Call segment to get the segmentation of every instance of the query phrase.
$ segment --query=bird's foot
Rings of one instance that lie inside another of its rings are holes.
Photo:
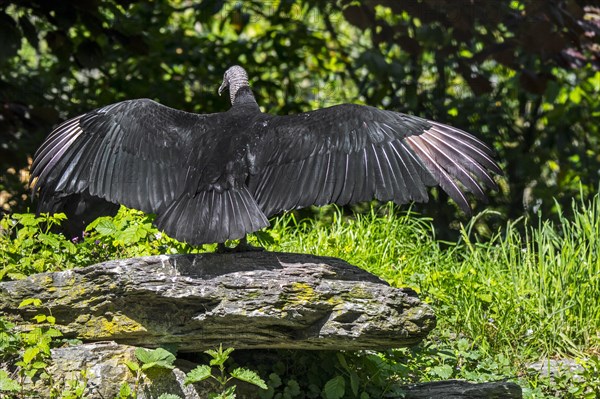
[[[237,246],[233,247],[228,247],[223,243],[218,243],[217,246],[216,253],[228,253],[251,252],[261,252],[266,250],[262,247],[258,246],[254,246],[248,243],[246,237],[240,240]]]

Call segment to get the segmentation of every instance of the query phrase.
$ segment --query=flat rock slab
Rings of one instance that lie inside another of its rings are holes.
[[[88,341],[112,340],[120,344],[150,347],[169,345],[181,352],[195,352],[215,347],[221,344],[239,349],[275,348],[336,350],[383,349],[411,345],[421,341],[436,324],[432,309],[420,300],[413,290],[394,288],[376,277],[339,259],[291,253],[247,252],[232,254],[165,255],[110,261],[79,269],[34,275],[22,280],[0,283],[0,311],[21,324],[30,322],[34,315],[50,311],[56,319],[56,325],[66,336]],[[17,308],[26,297],[42,299],[43,309]]]
[[[480,383],[472,383],[462,380],[449,380],[442,381],[416,384],[406,387],[402,398],[407,399],[436,399],[440,398],[451,399],[522,399],[522,388],[517,384],[512,382],[504,381]]]

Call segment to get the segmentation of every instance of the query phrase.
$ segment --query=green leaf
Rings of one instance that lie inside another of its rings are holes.
[[[144,229],[140,229],[139,226],[130,226],[118,234],[116,235],[116,239],[120,241],[126,245],[135,243],[139,241],[145,237],[146,233]]]
[[[271,386],[270,386],[266,389],[268,390],[260,390],[258,393],[259,398],[262,399],[273,399],[275,395],[275,389]]]
[[[105,220],[104,218],[99,220],[97,224],[94,227],[95,229],[100,235],[105,236],[112,235],[116,233],[117,229],[115,225],[112,221],[107,218]]]
[[[569,97],[570,101],[576,104],[578,104],[581,102],[583,90],[578,86],[577,86],[569,93]]]
[[[242,368],[237,368],[231,372],[231,376],[237,379],[257,386],[263,389],[267,389],[267,386],[264,380],[261,379],[257,373],[251,370],[246,369]]]
[[[453,368],[449,365],[438,365],[440,366],[436,366],[431,369],[430,373],[441,378],[442,379],[447,379],[451,377],[453,372]]]
[[[63,336],[63,333],[60,331],[54,328],[48,328],[48,330],[43,334],[46,335],[48,337],[54,338]]]
[[[69,241],[65,241],[63,242],[64,250],[63,248],[63,253],[65,252],[71,255],[73,255],[77,253],[77,247],[73,242]]]
[[[39,354],[40,350],[40,348],[36,347],[29,347],[24,351],[23,358],[23,362],[26,364],[30,364],[33,359]]]
[[[269,385],[275,388],[277,388],[282,385],[282,383],[281,379],[278,374],[274,373],[271,373],[269,376]]]
[[[133,361],[126,361],[125,363],[128,368],[133,372],[135,373],[136,372],[140,369],[140,367],[138,363]]]
[[[143,364],[141,367],[142,370],[147,370],[153,368],[155,368],[174,369],[174,365],[168,362],[162,361],[155,361],[157,362],[152,362]]]
[[[39,370],[35,369],[30,369],[25,371],[25,375],[29,377],[31,379],[33,379],[35,375],[36,375]]]
[[[156,366],[156,362],[147,362],[142,364],[141,367],[142,370],[147,370],[152,368]]]
[[[359,387],[360,379],[358,375],[355,371],[350,371],[350,383],[352,392],[354,396],[358,396]]]
[[[292,397],[298,396],[302,392],[299,385],[297,381],[293,379],[292,379],[288,381],[283,393],[287,393]]]
[[[132,392],[131,388],[128,383],[123,383],[120,387],[119,394],[119,398],[128,398],[131,396]]]
[[[41,306],[42,302],[40,299],[36,298],[27,298],[20,303],[18,307],[21,308],[26,306],[33,305],[34,307],[38,307]]]
[[[345,380],[343,376],[338,375],[327,382],[324,387],[323,390],[324,397],[327,399],[340,399],[344,396],[345,392]]]
[[[170,369],[174,368],[173,364],[176,358],[172,353],[162,348],[157,348],[153,350],[149,350],[144,348],[137,348],[135,351],[135,355],[142,364],[142,369],[146,370],[153,367],[166,368]]]
[[[32,364],[32,368],[38,369],[42,369],[46,367],[47,365],[48,364],[42,361],[37,361]]]
[[[154,359],[151,354],[152,350],[151,350],[139,347],[141,348],[136,348],[134,353],[136,357],[142,364],[149,363],[154,361]]]
[[[8,373],[4,370],[0,369],[0,391],[19,391],[21,388],[20,384],[16,381],[15,381],[10,378]]]
[[[228,359],[230,354],[234,351],[234,348],[228,348],[224,350],[223,351],[222,346],[220,346],[218,350],[214,350],[210,349],[204,352],[210,355],[213,359],[210,361],[210,365],[213,366],[220,366],[224,364],[227,359]]]
[[[47,245],[53,248],[60,248],[60,241],[56,238],[53,236],[47,234],[41,233],[38,236],[38,240],[43,244]]]
[[[212,376],[212,370],[210,366],[206,365],[201,365],[192,370],[187,374],[183,384],[187,385],[202,381]]]
[[[219,395],[215,396],[215,399],[234,399],[236,398],[235,389],[236,391],[236,386],[229,386]]]
[[[343,368],[348,371],[350,369],[348,365],[345,357],[343,353],[337,351],[336,356],[338,360],[338,361]]]
[[[32,213],[27,213],[25,214],[17,214],[13,215],[14,219],[18,220],[21,225],[26,226],[36,226],[38,223],[34,214]]]
[[[32,317],[37,323],[41,323],[45,321],[46,321],[47,316],[42,314]]]

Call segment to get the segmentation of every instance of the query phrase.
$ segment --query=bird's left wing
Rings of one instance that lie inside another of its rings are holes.
[[[440,185],[467,214],[471,208],[463,191],[469,191],[484,201],[483,186],[497,187],[490,173],[501,173],[488,147],[472,135],[449,126],[417,117],[367,106],[345,104],[295,115],[277,116],[259,122],[253,127],[259,136],[249,182],[249,187],[264,213],[269,216],[284,210],[331,203],[342,205],[376,198],[383,201],[392,200],[399,204],[415,201],[426,201],[428,197],[426,187]]]

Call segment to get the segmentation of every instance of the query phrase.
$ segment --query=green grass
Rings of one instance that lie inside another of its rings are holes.
[[[511,378],[523,385],[526,398],[557,397],[594,397],[600,391],[600,378],[597,374],[600,343],[600,202],[597,197],[592,204],[573,204],[573,218],[561,217],[558,225],[537,220],[533,223],[524,219],[512,222],[485,241],[476,240],[472,231],[477,218],[486,218],[486,212],[479,215],[462,228],[460,241],[453,243],[438,243],[429,219],[407,214],[399,214],[393,206],[387,205],[366,214],[344,217],[338,208],[323,209],[319,219],[297,221],[292,214],[276,219],[272,232],[275,242],[269,250],[310,253],[341,258],[375,274],[397,287],[409,286],[419,292],[421,298],[434,307],[438,320],[438,327],[418,350],[403,350],[387,357],[390,362],[413,363],[413,368],[420,370],[413,377],[418,380],[464,378],[475,381]],[[585,377],[565,374],[562,381],[540,380],[526,365],[544,358],[577,358],[586,366]]]
[[[561,219],[559,226],[543,221],[532,225],[524,220],[513,222],[485,242],[478,242],[470,232],[474,221],[462,229],[462,236],[458,243],[444,243],[444,250],[435,239],[429,220],[405,214],[398,216],[393,207],[386,206],[365,215],[344,218],[339,210],[332,208],[321,219],[295,221],[293,214],[277,219],[273,227],[273,235],[276,241],[269,249],[340,257],[383,278],[394,286],[410,286],[434,306],[439,320],[439,329],[451,328],[456,334],[468,337],[482,350],[530,359],[569,355],[579,356],[596,351],[600,348],[600,206],[597,200],[589,207],[575,207],[573,220]]]
[[[415,288],[422,299],[433,306],[438,319],[438,327],[423,344],[415,348],[394,350],[381,355],[390,374],[400,382],[454,378],[464,378],[475,381],[508,378],[518,381],[525,389],[527,398],[552,397],[592,397],[600,392],[600,359],[600,200],[596,197],[591,204],[573,204],[572,218],[561,217],[558,224],[521,219],[510,223],[486,240],[478,240],[473,232],[477,219],[489,216],[483,212],[462,228],[460,241],[439,243],[429,219],[400,212],[393,205],[375,206],[368,213],[346,216],[336,207],[320,208],[317,218],[297,220],[293,213],[274,219],[270,233],[273,239],[266,249],[339,257],[379,276],[395,286]],[[93,224],[84,242],[75,245],[50,231],[48,226],[61,220],[45,216],[22,215],[4,219],[0,226],[0,279],[15,278],[41,271],[51,271],[98,262],[109,258],[152,254],[196,251],[159,234],[151,225],[151,219],[138,212],[122,209],[117,217],[101,219]],[[562,357],[579,359],[586,368],[578,377],[566,373],[560,381],[541,380],[527,369],[526,364],[545,359]]]

